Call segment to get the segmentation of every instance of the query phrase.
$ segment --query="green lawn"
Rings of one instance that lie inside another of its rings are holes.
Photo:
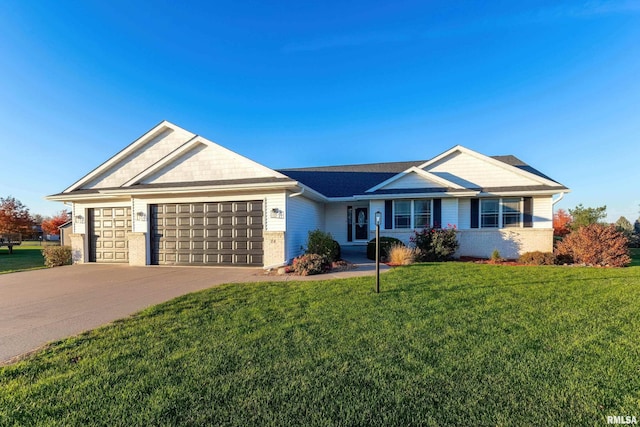
[[[19,246],[15,246],[13,249],[13,254],[9,254],[9,251],[7,247],[0,247],[0,274],[33,269],[44,268],[44,259],[41,252],[43,247],[37,242],[24,242]]]
[[[182,297],[90,333],[58,343],[20,363],[0,369],[0,425],[539,425],[604,425],[607,415],[640,415],[640,267],[613,269],[570,267],[516,267],[444,262],[399,268],[382,276],[382,294],[373,294],[373,277],[337,281],[240,284],[228,285]]]

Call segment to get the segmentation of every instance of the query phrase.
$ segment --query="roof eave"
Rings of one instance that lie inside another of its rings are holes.
[[[208,193],[215,192],[249,192],[292,189],[299,188],[295,181],[288,181],[281,183],[255,183],[250,185],[244,184],[237,184],[202,186],[169,187],[149,188],[123,188],[99,190],[95,193],[84,194],[70,193],[63,193],[45,197],[46,200],[57,201],[67,201],[89,199],[97,199],[107,197],[120,197],[169,194],[173,195],[178,194]]]
[[[402,192],[386,194],[374,194],[358,195],[354,196],[355,201],[356,200],[390,199],[405,198],[416,198],[420,197],[425,198],[442,198],[443,196],[452,198],[469,197],[474,197],[478,195],[479,191],[459,191],[455,192],[427,192],[421,193],[417,192],[411,193],[402,193]]]
[[[500,191],[482,191],[478,193],[478,197],[491,196],[541,196],[543,195],[552,196],[559,193],[568,193],[572,190],[565,188],[554,188],[546,190],[528,190]]]

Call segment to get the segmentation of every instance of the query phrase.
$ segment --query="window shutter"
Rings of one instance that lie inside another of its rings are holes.
[[[523,226],[529,228],[533,227],[533,197],[524,197],[523,204]]]
[[[352,225],[353,221],[353,210],[352,206],[347,206],[347,241],[352,243],[353,239],[353,229]]]
[[[384,229],[392,229],[393,227],[393,201],[391,200],[385,200],[384,225]]]
[[[442,228],[442,218],[441,199],[433,199],[433,227],[436,228]]]
[[[470,223],[470,227],[473,228],[479,228],[479,199],[471,199],[471,203],[470,216],[471,214]]]

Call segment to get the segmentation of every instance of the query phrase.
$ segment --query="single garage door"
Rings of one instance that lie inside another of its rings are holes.
[[[112,263],[116,262],[127,263],[128,257],[127,232],[132,231],[131,208],[99,208],[89,209],[88,216],[89,233],[90,237],[89,242],[89,262],[107,262]]]
[[[239,201],[231,202],[164,204],[150,205],[151,264],[215,265],[263,266],[263,212],[262,201]]]

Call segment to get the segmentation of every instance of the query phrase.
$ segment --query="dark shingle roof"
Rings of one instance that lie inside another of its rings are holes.
[[[414,166],[418,166],[427,162],[426,160],[350,165],[284,169],[278,169],[279,172],[299,182],[328,197],[349,197],[355,195],[363,195],[367,190],[400,173]],[[491,156],[492,158],[507,164],[534,174],[546,179],[551,179],[511,154],[505,156]],[[425,192],[430,193],[434,192],[457,191],[452,189],[442,189],[425,188],[417,189],[379,190],[372,194],[383,194]],[[536,189],[549,189],[549,186],[537,186]],[[512,188],[504,187],[502,192]],[[512,191],[518,191],[518,188],[513,188]],[[479,192],[486,190],[478,188]],[[485,189],[495,191],[498,189]]]

